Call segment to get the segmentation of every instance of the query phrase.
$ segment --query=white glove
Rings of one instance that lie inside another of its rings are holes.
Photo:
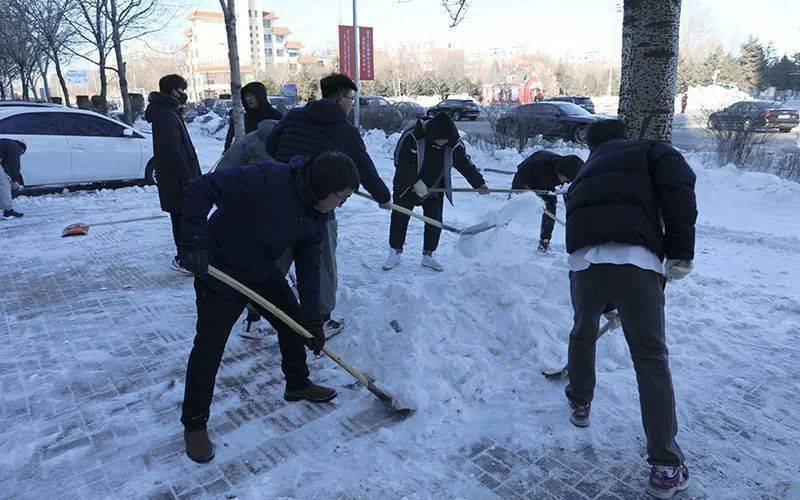
[[[422,180],[418,180],[412,187],[413,191],[421,198],[426,197],[429,193],[428,187]]]
[[[676,281],[685,278],[693,269],[693,260],[670,259],[666,261],[665,274],[668,281]]]
[[[606,319],[610,325],[610,330],[613,330],[621,326],[621,322],[618,311],[615,308],[614,310],[607,312],[603,314]]]
[[[563,185],[557,186],[553,189],[553,192],[557,195],[559,195],[566,194],[569,189],[570,185],[570,183],[564,183]]]

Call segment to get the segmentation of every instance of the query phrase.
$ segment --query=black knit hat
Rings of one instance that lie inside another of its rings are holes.
[[[625,124],[623,120],[617,119],[608,119],[606,120],[599,120],[592,123],[587,127],[587,144],[592,151],[609,140],[626,138],[625,131]]]
[[[424,127],[425,133],[425,138],[430,141],[442,139],[447,139],[449,143],[454,143],[458,141],[460,136],[455,124],[450,116],[444,112],[440,112],[427,122]]]
[[[557,174],[566,177],[570,183],[574,180],[584,163],[580,157],[573,155],[567,155],[559,159],[555,165]]]

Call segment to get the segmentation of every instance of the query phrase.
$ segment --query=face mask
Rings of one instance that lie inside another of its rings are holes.
[[[188,95],[185,93],[178,90],[174,91],[177,95],[175,96],[181,104],[185,104],[186,103],[188,99]]]

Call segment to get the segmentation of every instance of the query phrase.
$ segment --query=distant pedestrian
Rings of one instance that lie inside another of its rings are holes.
[[[686,110],[688,103],[688,93],[684,92],[681,98],[681,114],[684,114]]]
[[[665,141],[625,140],[625,124],[620,120],[605,120],[590,124],[586,135],[591,154],[570,186],[566,200],[567,209],[566,236],[574,325],[569,339],[567,396],[572,413],[570,422],[579,427],[587,427],[595,386],[595,354],[600,315],[612,304],[617,308],[636,374],[642,418],[651,470],[647,492],[659,498],[670,498],[675,492],[687,489],[689,477],[683,454],[675,439],[678,431],[675,399],[665,335],[663,283],[667,280],[681,279],[691,272],[694,258],[696,210],[695,175],[681,154]]]
[[[551,191],[573,180],[583,165],[583,161],[575,155],[562,156],[542,149],[531,155],[518,165],[517,172],[512,181],[512,189],[529,189],[545,191]],[[543,253],[548,252],[555,223],[554,219],[543,212],[541,219],[541,227],[539,236],[538,251]],[[555,216],[557,208],[557,196],[538,193],[536,194],[544,201],[546,210]]]
[[[321,79],[320,84],[322,99],[311,101],[301,108],[294,108],[276,125],[267,138],[267,152],[278,161],[287,163],[296,155],[314,157],[326,151],[339,151],[348,155],[354,162],[358,170],[362,186],[375,200],[382,209],[390,210],[391,206],[390,192],[378,173],[358,130],[348,119],[354,103],[357,86],[348,76],[340,74],[332,74]],[[336,260],[336,250],[338,235],[338,223],[332,211],[321,248],[322,258],[321,312],[325,321],[326,335],[334,335],[343,329],[343,321],[331,318],[335,308],[338,279]]]
[[[145,114],[145,120],[151,124],[156,178],[161,209],[170,214],[173,237],[176,249],[176,255],[173,259],[170,268],[191,276],[191,273],[183,267],[177,255],[185,193],[188,184],[195,178],[201,175],[199,163],[193,144],[179,110],[187,100],[187,81],[180,76],[175,74],[162,77],[159,82],[159,92],[152,92],[148,98],[148,104]]]
[[[25,184],[21,174],[21,168],[20,157],[26,152],[26,145],[20,141],[9,139],[0,139],[0,159],[3,171],[0,174],[0,207],[3,211],[2,216],[5,220],[12,218],[22,217],[23,213],[15,211],[13,207],[13,199],[12,192],[20,189]]]
[[[453,167],[462,174],[470,185],[484,193],[489,193],[484,178],[467,153],[455,124],[447,113],[439,113],[425,124],[418,120],[415,126],[407,129],[399,139],[394,155],[395,173],[393,182],[394,200],[397,205],[412,210],[417,206],[422,206],[424,215],[437,221],[442,222],[444,196],[452,203],[452,192],[429,193],[432,188],[452,188],[451,175]],[[410,216],[394,211],[391,217],[389,240],[390,248],[389,254],[382,267],[386,271],[400,264]],[[422,266],[437,271],[443,271],[443,266],[432,256],[438,247],[442,228],[425,223]]]
[[[264,120],[278,120],[282,119],[283,115],[273,107],[268,98],[268,93],[266,87],[263,83],[257,81],[246,84],[241,91],[241,98],[245,113],[244,116],[245,134],[255,132],[259,124]],[[231,111],[228,130],[224,146],[224,151],[227,151],[233,143],[234,135],[234,127]]]

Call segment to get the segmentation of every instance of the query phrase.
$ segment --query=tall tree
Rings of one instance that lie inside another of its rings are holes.
[[[741,47],[741,53],[738,59],[739,66],[741,71],[740,79],[738,82],[740,88],[749,91],[757,91],[764,88],[766,70],[767,68],[767,54],[763,45],[759,42],[757,38],[751,36]]]
[[[28,21],[25,11],[21,9],[15,0],[0,0],[0,10],[3,14],[0,18],[0,51],[4,56],[14,67],[16,75],[21,81],[23,99],[29,99],[31,91],[36,98],[36,92],[34,82],[36,73],[39,69],[41,60],[45,55],[42,42],[35,31],[28,29]]]
[[[69,46],[68,50],[73,54],[98,66],[100,83],[99,106],[98,112],[106,115],[108,110],[107,99],[108,90],[107,65],[107,59],[113,47],[111,40],[111,31],[106,13],[107,5],[107,0],[75,0],[75,9],[74,14],[68,17],[68,21],[74,29],[77,36],[84,46],[89,46],[92,50],[88,55],[83,51]]]
[[[74,45],[75,41],[75,33],[67,21],[67,15],[73,7],[73,0],[27,0],[19,3],[26,10],[31,27],[38,33],[48,57],[53,64],[60,84],[65,105],[70,106],[69,93],[61,66],[67,55],[66,47]]]
[[[244,124],[244,112],[241,97],[241,78],[240,65],[238,53],[238,44],[236,32],[235,0],[219,0],[220,5],[223,12],[228,46],[228,54],[231,76],[232,117],[234,128],[234,135],[237,140],[245,134]]]
[[[671,140],[679,46],[681,0],[625,0],[623,8],[622,55],[620,94],[618,115],[626,121],[626,134],[633,139]]]

